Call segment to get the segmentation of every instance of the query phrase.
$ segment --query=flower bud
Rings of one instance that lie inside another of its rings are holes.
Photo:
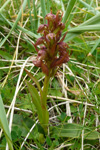
[[[44,37],[40,37],[35,44],[36,46],[42,44],[44,44]]]
[[[33,64],[37,67],[41,67],[42,61],[43,60],[35,60],[37,61],[33,61]]]
[[[45,19],[53,22],[55,21],[56,15],[52,14],[53,13],[48,13],[45,17]]]
[[[42,50],[46,50],[47,49],[46,46],[42,45],[44,46],[40,46],[41,51]]]
[[[47,30],[47,25],[45,24],[41,24],[43,25],[40,25],[37,32],[40,33],[41,33],[45,30]]]
[[[40,60],[41,60],[45,59],[46,55],[46,51],[42,49],[43,50],[39,50],[38,52],[38,56]]]
[[[55,42],[56,36],[54,33],[50,33],[46,35],[46,38],[49,44],[50,45],[51,45]]]
[[[68,45],[64,42],[60,42],[59,41],[58,46],[59,51],[64,51],[65,50],[66,51],[68,47]]]
[[[63,14],[61,11],[58,11],[56,15],[55,22],[57,23],[61,22]]]
[[[58,58],[57,58],[52,62],[51,67],[54,68],[58,66],[62,65],[62,63],[65,63],[69,61],[69,56],[67,52],[66,51],[65,55],[62,55]]]
[[[57,24],[57,25],[54,31],[52,32],[56,34],[60,32],[61,32],[61,29],[62,31],[65,27],[66,26],[62,23],[61,23]]]
[[[60,29],[61,30],[63,30],[65,28],[65,24],[63,23],[59,23],[58,26]]]

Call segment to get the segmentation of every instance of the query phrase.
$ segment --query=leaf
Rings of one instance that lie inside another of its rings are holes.
[[[83,125],[73,124],[68,123],[65,125],[60,125],[56,127],[55,126],[53,133],[54,131],[54,136],[56,134],[60,137],[64,137],[79,138],[81,135],[82,137],[82,131],[84,128],[84,139],[90,139],[91,140],[100,138],[100,133],[96,131],[92,130],[92,128],[88,128],[81,126]]]
[[[76,32],[80,32],[80,33],[88,31],[100,31],[100,24],[95,24],[97,25],[89,25],[76,27],[72,29],[69,30],[69,32],[74,32],[72,33]]]
[[[0,9],[0,14],[2,12],[9,2],[11,2],[11,0],[9,0],[5,1],[5,2],[1,8]]]
[[[36,107],[39,119],[40,122],[42,122],[42,110],[41,106],[40,97],[37,90],[30,82],[26,81],[25,82],[32,97],[32,101],[35,106]]]
[[[33,38],[33,37],[37,39],[38,38],[41,36],[37,35],[34,33],[30,31],[25,28],[18,25],[16,25],[17,30],[18,29],[29,36]],[[14,23],[9,21],[10,20],[6,19],[6,17],[2,14],[0,13],[1,18],[2,17],[4,24],[5,22],[12,27],[14,26]],[[25,39],[24,36],[22,36],[24,39],[25,40],[29,43],[30,43],[29,40]],[[15,30],[13,31],[19,33],[19,31]]]
[[[25,9],[27,2],[27,0],[24,0],[22,7],[19,12],[17,18],[12,27],[8,35],[1,41],[0,46],[1,48],[2,46],[8,38],[12,32],[15,28],[17,24],[20,19],[22,14]]]
[[[18,25],[15,27],[21,30],[21,31],[33,38],[33,37],[38,38],[41,36],[37,35],[34,33],[30,31],[25,28],[22,27]]]
[[[0,96],[0,124],[4,132],[6,139],[8,143],[8,145],[10,149],[11,150],[13,150],[13,148],[11,136],[9,129],[8,122],[7,120],[5,111],[4,106],[3,104],[1,94]]]
[[[62,122],[67,122],[70,118],[70,116],[67,116],[65,112],[61,112],[61,114],[62,115],[58,116],[58,119]]]
[[[33,9],[34,16],[34,20],[33,25],[34,23],[34,27],[35,33],[37,31],[37,27],[38,23],[37,13],[35,4],[35,0],[33,0],[33,5],[34,11]]]
[[[28,133],[30,129],[33,125],[35,123],[33,119],[32,118],[28,118],[30,117],[24,114],[24,116],[20,114],[14,114],[13,124],[12,129],[13,132],[17,132],[16,133],[18,136],[17,141],[20,140],[20,134],[21,132],[21,136],[25,137]],[[35,131],[36,130],[32,131],[29,137],[27,138],[29,139],[33,139],[33,136],[35,136],[35,132],[34,134]]]
[[[49,136],[47,136],[46,139],[47,144],[50,146],[52,145],[52,142]]]
[[[24,33],[33,38],[34,36],[36,39],[40,37],[41,36],[37,35],[34,33],[26,29],[25,28],[18,25],[16,25],[16,29],[17,28]],[[13,27],[14,23],[11,22],[7,19],[6,18],[3,14],[0,13],[0,15],[4,21],[2,22],[6,23],[5,22],[12,27]],[[13,30],[18,33],[19,33],[17,30]],[[27,42],[28,40],[25,39]],[[24,36],[22,37],[24,38]]]
[[[93,27],[93,25],[97,25],[98,26],[98,24],[100,25],[100,13],[99,13],[96,15],[90,18],[91,18],[84,22],[82,24],[77,27],[73,29],[72,29],[73,30],[75,29],[76,30],[77,29],[77,31],[75,31],[75,33],[69,33],[69,32],[67,34],[65,40],[63,41],[67,42],[73,39],[75,37],[82,33],[81,31],[80,32],[78,30],[80,30],[80,27],[83,27],[81,29],[84,30],[84,32],[87,31],[87,29],[86,28],[84,29],[84,26],[87,26],[87,25],[92,25],[91,29],[93,30],[92,26]],[[79,29],[78,29],[79,28]],[[70,29],[71,30],[71,29]],[[89,29],[88,30],[89,30]],[[95,30],[96,31],[96,30]],[[73,31],[74,32],[74,31]],[[78,31],[78,32],[77,32]]]
[[[82,0],[78,0],[80,3],[84,5],[84,7],[88,8],[87,9],[92,11],[92,13],[96,14],[100,12],[94,8],[90,5],[86,3],[86,2]]]
[[[37,86],[40,92],[41,95],[42,93],[41,88],[39,83],[37,79],[27,70],[24,68],[25,72],[26,72],[33,82],[35,82],[35,83]]]
[[[100,42],[100,38],[96,40],[94,45],[92,49],[91,50],[88,55],[91,55],[95,50],[98,46]]]
[[[69,3],[68,3],[66,11],[63,19],[63,23],[65,23],[68,19],[75,4],[76,0],[69,0]]]
[[[50,1],[48,0],[47,3],[47,13],[50,13]]]
[[[7,59],[8,60],[12,59],[12,57],[9,53],[2,50],[0,50],[0,55],[3,59]]]
[[[41,2],[41,6],[43,19],[45,18],[46,14],[46,9],[45,0],[40,0]]]

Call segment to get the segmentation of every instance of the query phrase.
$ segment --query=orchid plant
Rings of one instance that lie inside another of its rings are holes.
[[[39,90],[40,94],[39,96],[37,89],[30,83],[26,81],[26,83],[30,92],[32,96],[33,102],[37,110],[38,117],[41,125],[46,133],[47,133],[49,118],[49,114],[47,108],[47,97],[49,82],[50,78],[54,76],[57,71],[57,70],[62,64],[67,62],[69,61],[68,46],[65,42],[63,42],[64,39],[67,33],[67,31],[61,39],[62,32],[65,27],[64,23],[61,22],[63,14],[61,11],[58,11],[56,15],[53,14],[51,10],[51,12],[45,16],[45,20],[47,20],[47,24],[44,24],[40,25],[37,32],[41,34],[42,36],[38,39],[34,45],[35,48],[38,54],[36,58],[37,59],[33,61],[33,63],[36,67],[40,67],[43,73],[45,74],[44,85],[43,89],[41,89],[40,85],[36,79],[32,76],[32,74],[25,69],[25,70],[27,73],[36,84]]]

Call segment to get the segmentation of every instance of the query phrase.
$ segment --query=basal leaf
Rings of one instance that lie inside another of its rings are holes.
[[[12,57],[9,53],[2,50],[0,50],[0,56],[4,59],[8,59],[8,60],[12,59]]]
[[[42,120],[42,110],[41,106],[40,97],[37,90],[30,82],[26,81],[25,82],[32,97],[32,101],[35,106],[36,107],[39,119],[40,123]]]
[[[96,139],[100,138],[100,133],[91,129],[92,128],[88,128],[81,126],[83,125],[73,124],[68,123],[65,125],[60,125],[54,128],[54,134],[56,134],[60,137],[65,137],[78,138],[82,136],[82,131],[84,128],[84,139],[88,139],[93,140],[91,139]]]
[[[9,129],[8,123],[7,120],[5,111],[4,106],[3,104],[1,94],[0,96],[0,125],[4,132],[6,139],[8,143],[8,145],[10,149],[11,150],[13,150],[13,148],[11,136]]]
[[[35,82],[35,83],[37,86],[40,92],[41,95],[42,90],[41,92],[41,88],[40,85],[38,81],[29,71],[24,68],[25,72],[26,72],[33,82]]]

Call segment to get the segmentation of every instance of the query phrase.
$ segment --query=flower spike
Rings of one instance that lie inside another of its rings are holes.
[[[38,53],[37,57],[35,61],[33,61],[34,65],[41,68],[44,74],[45,73],[48,77],[48,75],[51,76],[53,75],[53,73],[57,67],[57,66],[61,66],[62,64],[67,62],[69,61],[68,46],[65,42],[63,42],[67,33],[67,31],[61,39],[61,35],[62,31],[65,27],[65,23],[64,25],[61,21],[63,16],[63,13],[60,11],[59,10],[55,16],[52,12],[52,10],[50,13],[45,16],[46,21],[47,19],[47,24],[44,24],[40,25],[37,32],[42,34],[42,37],[39,38],[34,45],[35,48]],[[36,46],[40,45],[40,47],[39,48]]]

